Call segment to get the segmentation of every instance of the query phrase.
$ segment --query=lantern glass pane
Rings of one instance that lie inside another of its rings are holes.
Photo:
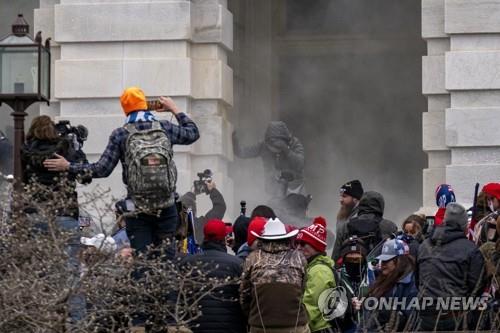
[[[0,46],[0,94],[38,94],[38,47],[36,46],[31,47],[9,46]]]
[[[41,67],[40,71],[41,71],[40,91],[41,95],[47,98],[48,100],[50,97],[49,87],[50,81],[50,55],[49,50],[45,49],[47,48],[42,47],[41,50]]]

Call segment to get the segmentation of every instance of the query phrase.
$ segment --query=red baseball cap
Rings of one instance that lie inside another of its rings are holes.
[[[247,243],[250,247],[257,238],[252,232],[252,231],[261,236],[264,230],[264,227],[268,220],[262,217],[256,217],[254,218],[253,218],[248,227],[247,236]]]
[[[486,193],[489,196],[497,198],[499,201],[500,199],[500,183],[488,183],[483,187],[482,192]]]
[[[224,241],[227,234],[227,228],[225,224],[222,220],[214,219],[208,221],[205,225],[203,230],[204,232],[204,240],[207,241]]]

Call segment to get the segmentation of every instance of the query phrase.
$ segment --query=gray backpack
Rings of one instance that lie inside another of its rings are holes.
[[[128,179],[128,193],[135,204],[137,209],[141,211],[155,213],[160,209],[165,208],[174,204],[173,193],[174,195],[177,176],[177,170],[173,158],[173,149],[170,141],[159,121],[153,121],[151,130],[137,130],[134,124],[127,124],[125,127],[129,133],[126,143],[126,148],[125,161]]]

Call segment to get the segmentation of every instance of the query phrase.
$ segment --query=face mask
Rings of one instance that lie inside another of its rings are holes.
[[[362,264],[358,263],[345,262],[344,265],[347,273],[352,280],[355,281],[359,282],[360,281],[361,273],[361,265]]]

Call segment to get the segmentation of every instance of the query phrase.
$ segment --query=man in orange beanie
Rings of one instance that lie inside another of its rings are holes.
[[[172,159],[173,155],[172,145],[177,144],[188,145],[196,141],[199,137],[199,131],[194,122],[184,113],[179,110],[171,98],[159,97],[163,109],[155,111],[164,111],[172,113],[177,118],[178,126],[166,120],[158,121],[148,108],[144,92],[138,86],[125,89],[120,98],[121,105],[126,116],[125,125],[117,128],[111,133],[106,149],[96,163],[89,163],[77,164],[68,162],[64,157],[57,155],[57,158],[45,160],[43,165],[50,171],[67,171],[73,174],[89,174],[94,178],[103,178],[109,176],[119,162],[121,162],[123,171],[122,178],[124,183],[127,187],[128,197],[127,201],[136,215],[126,217],[126,231],[133,248],[138,251],[145,251],[150,244],[158,245],[165,240],[173,240],[178,220],[177,210],[174,201],[175,184],[177,173]],[[167,252],[172,257],[175,253],[175,247],[172,241],[172,245],[168,247]]]

